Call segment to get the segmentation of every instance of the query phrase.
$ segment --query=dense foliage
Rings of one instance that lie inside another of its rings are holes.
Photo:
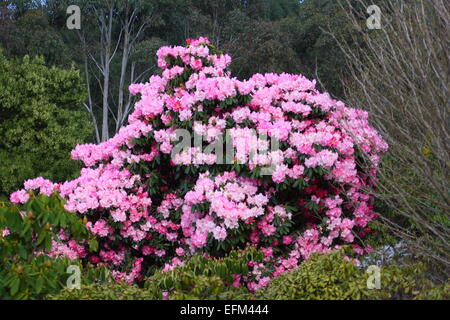
[[[193,300],[240,299],[256,299],[249,290],[240,284],[238,275],[247,276],[250,270],[249,265],[252,261],[262,261],[264,256],[262,252],[251,249],[243,251],[233,251],[224,258],[214,258],[201,255],[194,255],[185,265],[177,267],[169,272],[162,272],[158,270],[151,276],[146,279],[144,289],[124,283],[104,283],[84,285],[78,290],[63,289],[57,294],[48,295],[45,299],[58,300],[152,300]]]
[[[81,278],[83,285],[98,280],[107,280],[109,272],[104,268],[84,265],[80,261],[74,260],[77,256],[68,254],[64,257],[58,257],[57,252],[68,252],[75,249],[81,256],[85,249],[75,241],[82,243],[88,242],[89,234],[81,217],[75,215],[64,210],[64,201],[56,195],[49,196],[41,195],[35,196],[32,192],[26,196],[31,198],[26,205],[19,209],[16,205],[0,204],[0,298],[5,299],[33,299],[40,298],[50,293],[56,293],[66,286],[66,282],[70,275],[66,270],[70,265],[78,267],[82,273]],[[61,238],[72,238],[65,246],[58,243]]]
[[[95,283],[81,286],[79,290],[71,290],[66,288],[60,291],[59,293],[46,296],[45,299],[50,300],[152,300],[156,298],[152,292],[137,287],[137,286],[121,283],[112,282],[110,283]]]
[[[254,294],[244,287],[240,286],[234,273],[241,272],[245,275],[250,269],[247,264],[253,260],[262,260],[264,254],[250,251],[233,251],[228,257],[216,259],[195,255],[184,266],[178,267],[169,272],[157,272],[146,280],[144,289],[123,283],[106,283],[85,285],[78,290],[63,289],[60,293],[47,296],[46,299],[67,300],[151,300],[158,299],[173,300],[182,299],[195,300],[199,299],[256,300],[308,300],[313,299],[344,300],[413,299],[449,299],[449,284],[434,286],[432,282],[428,280],[426,267],[421,263],[404,265],[398,264],[384,265],[380,267],[380,288],[367,289],[367,281],[370,275],[366,273],[366,269],[355,265],[342,250],[327,254],[313,254],[310,259],[290,272],[286,273],[271,281],[268,285]]]
[[[28,58],[7,60],[0,52],[0,161],[0,195],[8,195],[22,184],[24,180],[37,176],[42,176],[57,181],[62,181],[75,175],[80,167],[69,158],[69,153],[73,145],[87,140],[91,136],[92,130],[87,113],[83,111],[82,107],[85,97],[85,93],[79,72],[74,69],[64,70],[45,66],[43,59],[39,58],[32,59]]]
[[[292,271],[275,279],[266,287],[260,290],[257,294],[258,299],[301,300],[342,300],[409,299],[449,299],[449,284],[434,287],[431,281],[427,279],[425,266],[421,263],[402,265],[385,265],[380,267],[380,288],[368,289],[367,282],[370,275],[365,268],[358,267],[346,257],[344,251],[336,251],[327,255],[315,254],[308,260]]]
[[[207,299],[218,299],[222,300],[233,299],[250,299],[252,296],[246,287],[241,286],[241,277],[246,278],[250,276],[251,266],[254,263],[263,262],[264,254],[260,251],[250,249],[243,251],[233,250],[225,258],[213,258],[202,255],[195,255],[188,260],[183,266],[179,266],[168,272],[158,272],[146,279],[145,286],[148,290],[153,292],[156,299],[186,300]]]

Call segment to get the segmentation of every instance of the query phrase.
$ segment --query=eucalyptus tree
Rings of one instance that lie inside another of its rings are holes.
[[[88,97],[84,106],[91,116],[95,132],[95,140],[98,142],[107,140],[111,135],[118,131],[125,121],[133,105],[133,98],[127,91],[128,84],[141,80],[143,76],[148,75],[149,67],[144,70],[138,70],[137,61],[132,60],[137,55],[140,42],[144,40],[146,30],[151,26],[159,22],[161,1],[155,0],[80,0],[62,1],[50,0],[46,5],[63,14],[69,5],[76,5],[80,7],[81,17],[81,28],[70,32],[75,34],[79,45],[73,47],[79,49],[80,57],[80,66],[83,70],[87,87]]]

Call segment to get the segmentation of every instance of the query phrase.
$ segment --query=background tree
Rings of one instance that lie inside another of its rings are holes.
[[[336,1],[326,0],[217,0],[122,0],[95,1],[79,0],[74,1],[60,0],[37,1],[29,0],[4,0],[0,25],[9,32],[0,36],[0,42],[8,56],[43,55],[47,65],[69,66],[73,62],[82,72],[88,93],[84,108],[89,112],[94,130],[94,139],[99,142],[114,134],[126,121],[128,113],[133,109],[134,101],[127,89],[129,83],[143,81],[155,71],[154,56],[156,48],[167,43],[183,45],[185,39],[206,36],[214,43],[233,55],[232,73],[242,80],[257,72],[278,72],[301,73],[310,78],[319,78],[322,87],[338,98],[342,96],[341,76],[346,74],[342,55],[332,37],[322,30],[330,27],[341,32],[351,41],[351,32]],[[67,7],[72,4],[80,5],[83,24],[81,30],[68,30],[66,26]]]
[[[87,113],[81,108],[86,97],[85,92],[79,72],[73,68],[65,70],[54,67],[50,68],[46,67],[42,58],[32,59],[28,58],[8,60],[0,53],[0,190],[0,194],[7,195],[20,187],[25,179],[41,176],[58,181],[64,180],[78,172],[79,168],[75,162],[70,159],[70,152],[76,144],[88,141],[92,131]]]
[[[144,75],[148,76],[148,65],[143,71],[135,62],[129,59],[136,56],[136,46],[145,40],[147,44],[152,39],[144,39],[144,34],[147,28],[158,22],[160,1],[126,0],[94,1],[78,0],[80,1],[49,1],[48,6],[52,8],[52,15],[65,16],[65,10],[70,3],[80,6],[82,14],[82,28],[73,32],[65,32],[81,54],[79,64],[85,75],[85,79],[88,89],[88,99],[84,105],[87,110],[91,115],[97,141],[103,141],[116,132],[126,121],[127,117],[133,106],[133,101],[127,90],[128,85],[141,79]],[[60,28],[64,29],[64,20],[59,18]]]
[[[369,111],[372,121],[389,144],[390,151],[379,172],[381,179],[376,192],[387,208],[387,213],[382,216],[385,224],[414,257],[428,260],[435,270],[429,275],[442,276],[446,282],[450,273],[450,191],[449,146],[450,136],[449,95],[449,68],[450,60],[448,31],[450,26],[450,2],[441,0],[412,1],[407,4],[401,1],[379,1],[382,17],[382,29],[370,30],[365,27],[366,12],[363,10],[373,2],[362,0],[352,2],[347,0],[342,3],[347,14],[345,18],[362,40],[359,46],[352,46],[335,31],[334,35],[344,53],[351,82],[345,83],[345,96],[351,106],[364,107]]]
[[[2,1],[0,8],[0,27],[2,31],[0,37],[0,42],[5,50],[6,56],[15,56],[22,57],[25,55],[35,56],[36,55],[42,55],[48,65],[70,66],[74,58],[74,54],[71,50],[69,45],[59,31],[48,18],[47,7],[37,4],[29,3],[26,1]]]

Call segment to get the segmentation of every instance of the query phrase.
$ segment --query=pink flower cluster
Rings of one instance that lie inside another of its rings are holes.
[[[34,179],[30,179],[24,182],[24,189],[19,190],[15,192],[10,195],[10,201],[14,203],[18,203],[22,204],[26,203],[29,199],[30,195],[27,191],[32,190],[39,190],[39,193],[45,195],[50,196],[54,192],[57,187],[55,183],[41,177],[39,177]]]
[[[256,180],[237,177],[235,172],[226,172],[211,179],[209,172],[200,175],[195,185],[194,189],[186,194],[184,200],[184,205],[182,209],[181,224],[184,235],[188,238],[186,242],[193,252],[198,248],[205,247],[209,234],[218,241],[224,241],[228,236],[229,231],[238,228],[240,224],[251,224],[255,223],[262,232],[270,235],[268,230],[275,230],[274,226],[270,224],[268,217],[271,213],[266,207],[269,201],[269,196],[262,193],[258,193],[258,183]],[[195,210],[194,206],[203,203],[209,203],[209,210],[205,212]]]
[[[65,257],[70,259],[74,259],[81,258],[85,257],[87,253],[85,246],[78,244],[74,240],[70,240],[66,243],[58,241],[52,240],[52,248],[48,255],[55,258],[58,257]]]

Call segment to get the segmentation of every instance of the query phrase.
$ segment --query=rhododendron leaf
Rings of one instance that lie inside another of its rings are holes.
[[[20,285],[20,278],[16,277],[11,281],[10,288],[10,292],[11,296],[15,296],[17,293],[19,289]]]
[[[67,222],[68,218],[64,211],[60,213],[56,212],[55,213],[56,217],[57,216],[55,219],[55,224],[57,224],[61,226],[62,228],[66,228],[67,226]]]
[[[50,233],[47,233],[44,240],[44,247],[46,251],[50,251],[52,248],[52,237]]]
[[[98,241],[95,239],[91,239],[89,242],[89,250],[92,252],[97,252],[99,248]]]
[[[30,238],[31,241],[31,234],[29,234],[29,233],[31,229],[31,222],[29,220],[25,220],[22,226],[22,230],[20,232],[20,236],[24,238]]]
[[[36,230],[38,235],[38,237],[35,243],[36,246],[40,246],[45,240],[45,239],[47,236],[47,232],[46,232],[42,229],[38,230]]]
[[[24,245],[19,245],[18,248],[18,252],[21,258],[23,259],[27,259],[28,255],[26,249]]]
[[[2,227],[10,227],[14,229],[16,229],[19,224],[20,224],[21,218],[18,210],[14,207],[13,209],[9,210],[6,208],[0,208],[0,213],[2,217]]]
[[[38,294],[42,291],[44,283],[44,278],[41,276],[40,276],[36,279],[35,286],[37,295]]]

